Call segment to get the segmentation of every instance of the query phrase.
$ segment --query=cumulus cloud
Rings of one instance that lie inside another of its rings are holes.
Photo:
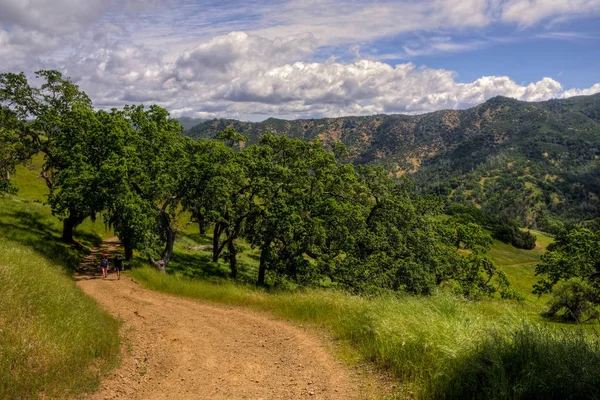
[[[416,66],[412,63],[402,63],[393,66],[383,62],[363,59],[348,63],[331,60],[317,62],[293,61],[310,55],[316,48],[314,36],[306,35],[272,40],[241,32],[233,33],[213,38],[184,53],[174,63],[163,63],[161,54],[141,47],[117,46],[70,58],[65,67],[84,89],[91,91],[100,106],[115,105],[134,102],[157,103],[171,110],[177,115],[182,114],[206,117],[232,117],[256,119],[267,116],[308,117],[373,114],[378,113],[421,113],[444,108],[463,108],[478,104],[496,95],[501,95],[528,101],[537,101],[600,91],[600,84],[588,89],[564,89],[558,81],[547,77],[523,86],[506,76],[487,76],[468,83],[458,83],[453,71]]]
[[[231,20],[213,28],[205,17],[198,18],[198,4],[184,0],[153,0],[151,10],[140,0],[93,0],[83,3],[70,0],[51,2],[43,0],[0,0],[0,70],[34,70],[40,68],[60,69],[90,95],[98,107],[108,108],[129,103],[156,103],[179,115],[257,119],[272,116],[291,118],[389,113],[421,113],[444,108],[466,108],[497,95],[532,101],[600,92],[600,83],[588,88],[565,88],[556,80],[542,77],[536,82],[521,84],[506,76],[485,76],[470,82],[458,82],[454,71],[418,66],[410,62],[395,64],[363,58],[360,44],[378,38],[411,31],[432,32],[414,47],[406,41],[403,59],[412,55],[471,50],[487,44],[481,38],[457,43],[447,31],[481,28],[502,21],[527,26],[550,18],[576,16],[583,6],[598,10],[600,0],[566,0],[557,5],[554,0],[482,0],[366,1],[352,7],[340,0],[313,0],[278,2],[258,1],[251,13],[246,3],[212,2],[209,15],[220,22],[232,15],[246,15],[239,22],[246,30],[214,35],[214,31],[232,27]],[[351,44],[354,62],[343,62],[332,57],[326,61],[315,55],[332,45]],[[196,20],[193,31],[189,26],[191,19]]]
[[[600,93],[600,83],[598,83],[589,88],[583,89],[570,89],[563,92],[561,97],[566,98],[566,97],[570,97],[584,95],[592,95],[598,93]]]
[[[0,70],[9,70],[19,66],[26,70],[42,66],[43,60],[57,56],[62,56],[85,41],[91,44],[98,43],[102,44],[111,34],[122,34],[124,29],[108,18],[111,14],[133,15],[141,10],[164,6],[170,0],[156,0],[145,2],[141,0],[84,0],[0,0]]]

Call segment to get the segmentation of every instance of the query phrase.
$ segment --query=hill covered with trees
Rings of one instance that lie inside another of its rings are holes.
[[[450,202],[473,204],[485,212],[522,221],[523,225],[553,232],[559,230],[563,223],[599,218],[600,209],[600,161],[600,94],[534,103],[529,103],[503,97],[495,97],[480,105],[467,110],[446,110],[420,115],[383,115],[287,121],[273,118],[256,123],[219,119],[205,121],[184,132],[194,138],[212,138],[229,126],[248,137],[248,144],[257,143],[265,132],[306,140],[318,139],[331,148],[334,143],[341,142],[347,146],[350,160],[356,164],[379,164],[396,176],[407,176],[414,181],[419,192],[443,195]]]

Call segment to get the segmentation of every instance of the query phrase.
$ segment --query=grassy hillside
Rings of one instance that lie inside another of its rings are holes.
[[[19,196],[0,197],[0,318],[0,399],[59,398],[92,390],[97,386],[104,373],[116,363],[119,349],[118,323],[100,309],[95,302],[84,295],[75,285],[72,279],[72,271],[89,249],[101,240],[101,235],[105,234],[103,225],[89,221],[79,228],[75,239],[81,244],[74,247],[60,243],[61,224],[40,201],[44,198],[45,187],[37,181],[32,171],[20,168],[15,176],[17,185],[21,190]]]
[[[533,231],[537,238],[536,247],[531,250],[518,249],[511,245],[495,240],[493,242],[492,247],[488,254],[490,258],[503,272],[507,274],[512,286],[523,296],[529,301],[539,304],[542,304],[547,299],[543,297],[542,301],[538,301],[537,297],[531,293],[533,285],[538,280],[535,274],[535,266],[540,260],[541,255],[545,252],[547,247],[552,241],[551,237],[539,231]]]
[[[290,121],[270,119],[257,123],[221,119],[205,121],[186,131],[187,135],[196,138],[211,138],[228,126],[232,126],[249,137],[249,144],[256,142],[267,131],[305,140],[318,139],[326,143],[342,142],[348,147],[351,159],[357,163],[373,163],[383,165],[396,175],[406,174],[412,177],[420,191],[445,196],[449,201],[473,203],[492,213],[520,219],[529,227],[540,227],[545,230],[557,229],[557,220],[574,221],[599,218],[600,211],[600,94],[534,103],[528,103],[502,97],[495,97],[480,105],[467,110],[446,110],[417,116],[385,115],[315,119]]]

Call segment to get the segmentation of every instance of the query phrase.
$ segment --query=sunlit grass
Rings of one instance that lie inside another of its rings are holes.
[[[79,393],[92,390],[97,386],[103,374],[116,362],[119,347],[118,323],[99,309],[96,303],[77,289],[67,273],[60,267],[29,246],[0,237],[0,331],[0,399],[19,399],[36,398],[41,395],[60,398],[69,393]]]
[[[488,255],[497,267],[507,275],[512,287],[524,298],[528,306],[531,316],[538,316],[545,306],[548,300],[548,295],[540,297],[532,293],[533,286],[539,279],[535,274],[535,267],[540,261],[541,256],[552,241],[551,237],[539,231],[532,231],[537,237],[536,247],[531,250],[519,249],[509,244],[494,240]]]
[[[87,221],[76,230],[77,246],[60,242],[62,224],[42,203],[45,198],[45,186],[38,179],[35,172],[20,167],[13,177],[20,191],[18,196],[0,196],[0,399],[64,398],[68,395],[78,395],[95,389],[106,371],[117,363],[119,347],[118,323],[99,308],[97,304],[78,289],[71,278],[74,269],[89,250],[109,234],[102,223]]]

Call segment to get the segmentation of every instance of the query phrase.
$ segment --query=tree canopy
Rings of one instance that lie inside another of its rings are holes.
[[[94,110],[91,101],[76,85],[56,71],[39,71],[36,76],[44,82],[39,86],[30,85],[24,74],[0,74],[0,83],[0,173],[4,177],[19,163],[35,152],[43,153],[44,161],[40,173],[49,187],[48,203],[54,214],[63,220],[63,239],[71,242],[74,228],[86,218],[102,213],[124,245],[129,260],[137,248],[151,263],[163,271],[167,271],[183,216],[199,223],[201,230],[212,225],[214,263],[223,256],[227,259],[233,280],[237,277],[238,241],[242,239],[261,252],[256,283],[314,285],[326,283],[358,292],[401,291],[419,294],[430,294],[438,285],[449,284],[470,298],[507,292],[508,281],[485,256],[491,242],[489,234],[467,213],[457,214],[446,220],[436,219],[445,205],[437,199],[417,194],[409,180],[393,177],[381,167],[356,167],[349,162],[345,147],[337,143],[331,150],[317,140],[306,141],[265,133],[257,144],[245,145],[245,137],[230,126],[219,134],[217,140],[194,140],[182,136],[182,127],[162,107],[134,105],[108,111]],[[0,178],[0,190],[8,190],[7,178]]]

